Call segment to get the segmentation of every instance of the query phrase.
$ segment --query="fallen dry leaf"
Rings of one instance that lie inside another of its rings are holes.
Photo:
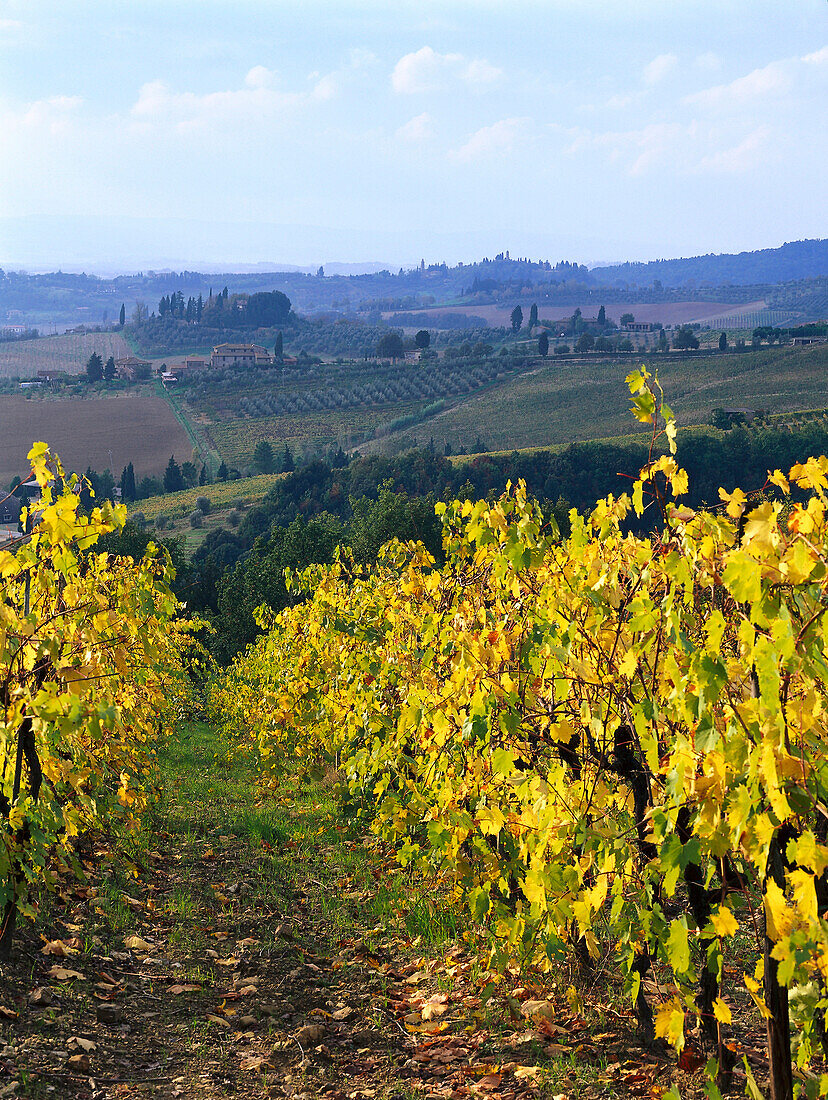
[[[147,941],[136,935],[132,935],[125,938],[124,943],[127,948],[140,951],[151,952],[155,950],[155,945]]]
[[[678,1068],[686,1072],[691,1073],[705,1064],[706,1059],[696,1050],[687,1045],[682,1051],[678,1058]]]
[[[18,1018],[18,1013],[7,1007],[0,1005],[0,1018],[11,1020]]]
[[[45,955],[52,955],[58,957],[66,957],[77,953],[77,949],[60,940],[47,941],[40,952]]]
[[[433,994],[421,1007],[421,1015],[423,1020],[427,1021],[435,1018],[444,1015],[448,1009],[448,998],[446,994]]]
[[[331,1014],[331,1018],[336,1021],[341,1021],[346,1019],[353,1014],[354,1010],[353,1008],[346,1006],[337,1010],[336,1010]]]
[[[521,1008],[522,1015],[526,1018],[535,1018],[540,1017],[552,1020],[558,1013],[556,1006],[553,1002],[546,1000],[540,1000],[530,999],[522,1003]]]
[[[433,1020],[423,1022],[418,1024],[410,1023],[406,1020],[405,1026],[407,1031],[413,1034],[440,1034],[448,1030],[450,1025],[447,1021]]]
[[[499,1087],[501,1083],[501,1074],[490,1074],[481,1078],[476,1082],[469,1086],[471,1093],[483,1093],[490,1092]]]
[[[218,1024],[225,1028],[230,1028],[230,1024],[227,1020],[222,1017],[212,1014],[207,1014],[207,1020],[214,1023]]]
[[[89,1072],[90,1064],[88,1055],[83,1053],[70,1055],[67,1061],[67,1065],[72,1071],[84,1074]]]
[[[169,987],[167,990],[168,994],[177,995],[188,992],[194,992],[199,990],[201,986],[194,984],[177,984]]]
[[[80,972],[57,965],[55,965],[47,971],[48,976],[58,981],[64,981],[76,979],[83,979],[84,975]]]
[[[241,1070],[254,1071],[269,1067],[269,1062],[266,1056],[254,1055],[243,1058],[240,1063]]]

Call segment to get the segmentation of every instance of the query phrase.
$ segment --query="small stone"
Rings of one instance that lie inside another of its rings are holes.
[[[123,1011],[118,1005],[111,1003],[102,1003],[97,1006],[96,1013],[98,1022],[111,1026],[120,1023],[123,1016]]]
[[[69,1056],[67,1064],[71,1071],[85,1074],[89,1072],[90,1064],[88,1055],[82,1053]]]
[[[54,998],[50,989],[46,987],[38,987],[31,991],[27,999],[30,1006],[34,1008],[45,1008],[52,1005]]]
[[[326,1030],[323,1025],[315,1024],[308,1024],[301,1028],[296,1035],[296,1039],[303,1047],[315,1045],[320,1042],[324,1035]]]
[[[247,1030],[255,1027],[257,1023],[257,1018],[252,1015],[245,1015],[237,1018],[237,1026],[239,1030]]]

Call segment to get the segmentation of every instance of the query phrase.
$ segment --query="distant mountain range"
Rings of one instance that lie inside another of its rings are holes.
[[[652,286],[656,280],[666,287],[690,285],[703,286],[771,284],[828,275],[828,239],[815,239],[786,243],[780,247],[736,254],[711,254],[687,258],[669,259],[640,263],[630,262],[593,268],[589,276],[599,285],[626,285],[638,287]]]

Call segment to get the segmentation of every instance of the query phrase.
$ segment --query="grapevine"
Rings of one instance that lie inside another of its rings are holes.
[[[66,478],[60,464],[40,442],[28,454],[42,497],[24,518],[28,534],[0,551],[0,702],[0,749],[4,768],[0,793],[0,904],[3,912],[0,951],[8,955],[18,912],[33,917],[32,891],[53,884],[61,871],[80,864],[73,857],[77,837],[96,826],[132,832],[146,807],[153,782],[155,747],[167,724],[186,626],[172,622],[179,608],[167,585],[170,577],[167,554],[152,548],[140,562],[93,551],[97,537],[124,525],[125,508],[105,502],[87,516],[81,513],[78,478]]]
[[[357,568],[347,556],[289,579],[302,602],[277,616],[261,611],[265,634],[212,685],[213,707],[243,748],[258,754],[264,774],[288,758],[335,759],[371,827],[396,848],[400,861],[449,883],[490,938],[493,964],[530,963],[548,971],[574,957],[586,971],[602,956],[618,966],[646,1042],[667,1041],[680,1052],[692,1032],[707,1052],[710,1096],[729,1081],[735,1059],[730,1030],[733,1000],[725,965],[748,935],[754,960],[739,979],[766,1023],[773,1096],[792,1096],[794,1074],[809,1095],[828,1095],[828,1077],[817,1068],[828,1051],[825,1012],[828,1007],[828,613],[828,458],[815,458],[769,475],[768,492],[756,501],[740,490],[722,494],[722,508],[698,512],[682,504],[688,478],[675,461],[675,423],[657,385],[643,368],[628,377],[635,417],[652,427],[654,447],[630,494],[602,499],[588,518],[571,513],[572,535],[562,541],[518,483],[497,500],[438,505],[444,524],[445,566],[438,568],[422,547],[390,544],[374,569]],[[654,1000],[649,976],[655,969],[672,993]],[[659,514],[658,535],[642,533],[652,513]],[[662,432],[670,453],[654,457]]]

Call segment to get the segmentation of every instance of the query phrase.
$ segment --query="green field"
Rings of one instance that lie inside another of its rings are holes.
[[[0,343],[0,378],[23,378],[36,377],[39,370],[59,370],[71,375],[83,374],[89,357],[95,352],[101,355],[104,361],[112,355],[115,359],[133,354],[131,347],[119,332],[93,333],[48,336],[30,340],[5,342]]]
[[[250,419],[229,420],[209,425],[208,433],[216,448],[228,465],[242,467],[250,463],[256,444],[263,440],[269,441],[277,451],[287,443],[297,454],[303,450],[341,446],[346,449],[364,438],[366,434],[398,417],[414,410],[415,406],[408,404],[390,406]]]
[[[470,451],[478,434],[487,450],[507,450],[561,445],[576,441],[627,435],[631,426],[625,377],[634,365],[633,361],[551,360],[530,373],[488,392],[462,400],[415,428],[366,445],[363,450],[398,450],[433,439],[439,450],[448,442],[455,452],[461,447]],[[828,346],[803,347],[779,347],[715,357],[676,359],[644,358],[651,370],[657,370],[668,401],[681,425],[705,424],[715,407],[746,407],[784,416],[825,406]]]
[[[171,494],[161,495],[134,502],[129,509],[131,517],[140,512],[151,525],[159,514],[166,516],[168,523],[159,534],[165,538],[169,536],[182,539],[186,555],[191,555],[210,532],[222,527],[232,529],[229,519],[230,512],[234,509],[241,511],[260,502],[274,484],[285,474],[266,474],[196,487]],[[191,528],[188,517],[196,510],[198,499],[202,495],[210,501],[211,510],[203,519],[203,528]]]

